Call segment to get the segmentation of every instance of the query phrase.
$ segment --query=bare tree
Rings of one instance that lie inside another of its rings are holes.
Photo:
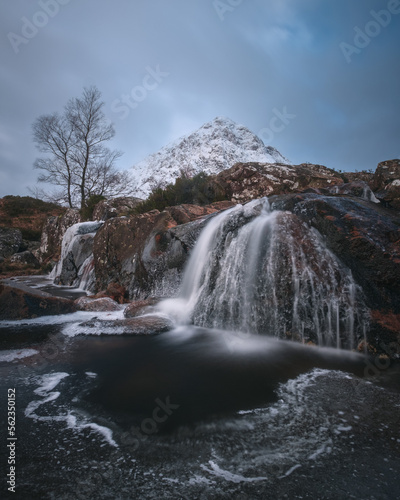
[[[60,197],[60,189],[64,201],[71,207],[77,204],[83,209],[88,198],[93,195],[114,196],[131,194],[133,187],[129,174],[116,171],[114,166],[117,159],[121,156],[121,152],[107,148],[104,144],[114,137],[115,131],[113,125],[107,122],[102,109],[104,104],[101,100],[101,94],[96,87],[84,88],[81,98],[72,98],[67,104],[62,115],[56,113],[41,116],[33,123],[33,137],[39,151],[47,154],[45,158],[40,158],[35,161],[34,168],[44,171],[38,176],[38,182],[50,183],[59,187],[56,197]]]
[[[46,157],[37,159],[34,164],[34,168],[42,170],[46,173],[39,174],[38,182],[47,182],[61,187],[69,206],[73,206],[73,181],[74,165],[71,156],[73,154],[74,142],[73,130],[70,122],[64,117],[60,117],[56,112],[52,114],[40,116],[33,124],[33,137],[39,151],[50,155]]]

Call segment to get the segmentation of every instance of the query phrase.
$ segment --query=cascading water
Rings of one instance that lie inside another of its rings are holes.
[[[283,338],[293,338],[304,342],[311,341],[318,344],[347,348],[354,348],[358,340],[362,339],[367,317],[361,290],[353,279],[351,273],[325,245],[320,234],[289,212],[271,211],[267,199],[243,205],[239,205],[211,219],[201,234],[186,267],[180,292],[178,298],[165,301],[160,305],[161,310],[171,314],[181,323],[192,323],[196,325],[277,336]]]
[[[51,272],[49,278],[54,280],[55,283],[73,286],[88,290],[94,282],[94,263],[92,250],[93,246],[93,240],[97,230],[102,226],[103,222],[90,222],[78,223],[68,228],[63,237],[60,259]]]

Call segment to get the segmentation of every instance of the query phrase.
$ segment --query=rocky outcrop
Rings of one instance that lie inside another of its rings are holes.
[[[128,302],[128,294],[126,289],[121,285],[117,283],[109,283],[106,290],[102,290],[95,295],[94,298],[98,298],[109,297],[114,301],[120,304]]]
[[[95,298],[87,297],[83,296],[75,300],[75,305],[77,309],[83,311],[100,312],[104,312],[119,311],[122,307],[110,298],[111,297]]]
[[[156,335],[172,329],[173,327],[172,323],[167,319],[155,315],[153,316],[146,316],[131,318],[104,320],[100,320],[96,318],[80,323],[77,328],[78,332],[85,335],[112,335],[119,334],[136,336],[151,335]]]
[[[400,332],[383,324],[391,325],[394,323],[384,319],[400,313],[400,214],[375,203],[346,196],[324,196],[308,193],[271,197],[272,206],[277,209],[290,211],[308,225],[318,230],[323,236],[329,249],[350,269],[356,282],[362,288],[367,306],[372,310],[382,311],[379,322],[376,315],[371,317],[371,325],[365,325],[369,343],[375,346],[378,352],[385,352],[386,348],[393,350],[395,344],[400,355]],[[380,345],[384,341],[384,346]]]
[[[129,215],[132,209],[136,207],[139,203],[143,201],[141,198],[133,197],[120,197],[112,199],[100,201],[95,207],[93,214],[93,220],[105,221],[111,218],[125,216]]]
[[[50,260],[55,261],[59,259],[61,252],[61,246],[63,237],[67,229],[81,220],[79,210],[75,209],[68,209],[63,216],[53,216],[48,219],[43,229],[42,234],[40,247],[36,254],[36,256],[40,262],[46,262]]]
[[[321,189],[343,184],[342,176],[333,170],[321,165],[305,164],[297,165],[250,163],[237,163],[232,168],[223,171],[212,179],[211,185],[215,192],[233,201],[243,203],[262,197],[293,192],[298,192],[308,188]]]
[[[16,263],[28,265],[31,267],[37,268],[40,266],[39,262],[32,252],[28,250],[25,251],[13,254],[10,260],[11,262]]]
[[[328,191],[333,194],[349,195],[364,199],[375,203],[379,203],[379,201],[376,197],[368,184],[364,181],[352,181],[352,182],[334,186],[329,188]]]
[[[84,222],[75,224],[66,230],[62,243],[61,258],[53,270],[51,276],[57,284],[80,287],[90,290],[92,283],[91,277],[93,269],[93,246],[94,236],[97,230],[102,226],[103,222]]]
[[[203,207],[191,205],[183,205],[166,209],[161,213],[157,210],[125,218],[115,218],[108,220],[95,236],[93,252],[97,290],[105,289],[109,283],[116,282],[125,287],[128,291],[130,298],[143,299],[150,295],[157,296],[171,296],[178,290],[181,276],[181,272],[189,250],[193,245],[201,228],[204,227],[206,217],[219,211],[220,207],[228,207],[234,204],[226,201],[221,205],[217,204]]]
[[[12,320],[33,318],[41,316],[64,314],[75,311],[75,306],[72,300],[67,299],[50,295],[51,294],[8,280],[3,280],[0,284],[0,320]]]
[[[379,163],[376,170],[370,185],[376,196],[380,200],[386,205],[393,208],[400,209],[400,159],[393,159],[395,160],[390,160]]]
[[[367,171],[363,171],[349,172],[345,172],[342,174],[343,178],[346,183],[358,182],[361,181],[366,183],[370,185],[373,179],[374,175],[373,171]]]
[[[22,234],[19,229],[7,228],[0,228],[0,257],[7,258],[11,256],[18,251],[22,243]]]
[[[143,300],[134,301],[127,305],[124,311],[124,316],[127,318],[133,318],[149,312],[153,306],[157,304],[159,300],[155,298],[151,298]]]

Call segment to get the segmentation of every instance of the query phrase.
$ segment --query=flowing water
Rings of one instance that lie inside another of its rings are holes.
[[[355,282],[351,273],[326,246],[320,234],[299,221],[297,217],[287,212],[271,211],[267,199],[262,204],[258,201],[243,206],[239,205],[213,218],[202,232],[185,269],[181,290],[177,299],[170,299],[159,305],[162,311],[173,316],[179,323],[235,330],[245,333],[256,333],[332,346],[354,349],[364,337],[368,321],[368,314],[364,304],[362,291]]]
[[[90,290],[93,285],[95,280],[94,271],[94,262],[92,250],[93,244],[93,240],[97,230],[102,226],[103,222],[95,222],[89,221],[75,224],[68,228],[63,236],[60,259],[51,272],[48,277],[56,283],[67,285],[86,290]]]
[[[16,432],[16,495],[6,491],[7,450],[5,439],[0,451],[2,478],[2,498],[43,499],[222,499],[226,498],[249,499],[302,498],[317,499],[398,499],[399,450],[400,438],[398,426],[400,394],[386,382],[396,380],[396,365],[383,363],[379,366],[359,355],[334,349],[302,346],[296,343],[251,335],[244,339],[237,334],[187,326],[159,336],[136,337],[100,335],[72,336],[70,332],[93,313],[77,313],[66,316],[1,324],[0,385],[4,404],[8,388],[16,388]],[[1,404],[1,436],[7,434],[6,405]],[[96,314],[98,320],[106,319],[106,314]],[[381,374],[369,380],[365,375]]]
[[[159,313],[174,317],[178,327],[161,335],[127,336],[123,327],[110,327],[116,319],[119,326],[124,312],[79,312],[69,315],[0,322],[0,427],[2,436],[8,435],[6,395],[11,387],[16,392],[16,494],[6,490],[9,452],[4,439],[0,452],[2,472],[1,498],[44,499],[328,499],[391,500],[400,498],[398,484],[400,465],[398,416],[400,408],[400,366],[389,359],[372,359],[338,347],[353,348],[362,337],[368,322],[363,297],[349,270],[327,249],[321,236],[287,212],[271,212],[267,201],[238,206],[211,218],[200,237],[187,264],[179,297],[161,302]],[[330,347],[307,346],[278,337],[309,341]],[[66,258],[78,236],[73,234],[62,252]],[[51,286],[30,279],[30,284],[51,291]],[[54,287],[54,293],[68,294],[66,287]],[[81,274],[80,283],[88,279],[89,271]]]

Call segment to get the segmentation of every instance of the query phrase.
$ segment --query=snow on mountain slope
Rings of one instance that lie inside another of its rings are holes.
[[[253,162],[290,164],[290,162],[271,146],[265,146],[262,140],[245,127],[234,122],[227,118],[218,117],[205,124],[192,134],[182,137],[176,141],[144,159],[133,167],[133,173],[136,183],[136,191],[135,196],[146,198],[154,187],[163,187],[175,181],[184,172],[193,176],[202,171],[208,174],[216,174],[231,167],[238,162]]]

